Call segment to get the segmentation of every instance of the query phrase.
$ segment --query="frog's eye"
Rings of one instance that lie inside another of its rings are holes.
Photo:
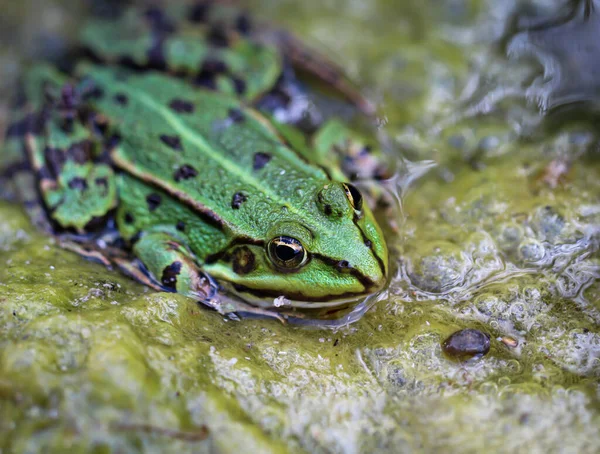
[[[271,261],[280,269],[291,271],[298,269],[306,263],[308,255],[301,242],[293,238],[285,236],[279,236],[272,239],[268,245],[268,254]]]
[[[343,186],[347,197],[351,205],[355,210],[360,211],[362,210],[363,203],[363,199],[362,195],[358,189],[353,185],[346,182]]]

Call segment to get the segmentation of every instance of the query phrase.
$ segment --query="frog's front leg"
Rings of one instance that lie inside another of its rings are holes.
[[[263,317],[273,318],[285,323],[285,318],[277,313],[249,305],[241,301],[229,300],[218,294],[218,285],[206,274],[202,270],[186,247],[184,240],[165,231],[142,232],[140,239],[133,245],[133,252],[139,263],[117,258],[113,260],[122,270],[139,281],[159,291],[176,292],[189,297],[223,314],[236,318],[236,314],[257,315]]]
[[[179,293],[205,303],[214,298],[216,291],[216,286],[207,275],[202,272],[182,240],[177,238],[169,233],[160,231],[152,231],[142,233],[139,240],[134,244],[133,249],[134,256],[138,259],[142,266],[122,260],[117,262],[128,274],[158,290]]]

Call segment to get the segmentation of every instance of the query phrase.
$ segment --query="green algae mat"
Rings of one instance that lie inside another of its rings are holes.
[[[32,228],[21,207],[0,201],[0,453],[75,452],[316,452],[321,453],[404,452],[597,452],[600,441],[600,163],[594,79],[580,74],[596,74],[591,57],[559,49],[548,48],[549,35],[588,42],[580,48],[595,54],[588,27],[598,10],[584,11],[592,2],[570,2],[583,13],[569,16],[570,25],[519,31],[529,23],[518,14],[557,15],[555,3],[481,0],[329,1],[255,0],[249,5],[254,14],[281,24],[333,56],[380,106],[379,126],[402,161],[402,204],[394,220],[400,231],[390,238],[394,271],[388,290],[358,322],[335,330],[285,326],[269,320],[231,321],[180,296],[155,292],[97,264],[58,248],[54,241]],[[79,2],[29,0],[21,2],[1,1],[0,35],[1,119],[6,119],[10,81],[18,78],[20,57],[59,51],[61,38],[77,27]],[[450,334],[469,327],[490,335],[489,353],[469,361],[455,361],[442,352],[442,343]],[[566,100],[587,101],[588,108],[541,116]]]

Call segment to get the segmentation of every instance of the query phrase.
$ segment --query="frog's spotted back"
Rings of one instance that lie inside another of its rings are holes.
[[[247,15],[229,7],[203,2],[188,7],[152,8],[146,10],[128,9],[116,21],[108,19],[94,19],[82,32],[82,44],[97,59],[137,68],[168,70],[189,80],[194,85],[236,95],[250,102],[273,87],[282,71],[282,61],[276,48],[247,39],[252,27]]]

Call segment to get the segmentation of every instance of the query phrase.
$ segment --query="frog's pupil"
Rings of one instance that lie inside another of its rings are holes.
[[[307,255],[305,250],[300,241],[290,237],[280,236],[271,240],[268,246],[268,253],[272,262],[281,269],[289,271],[293,271],[299,269],[304,264]]]
[[[292,247],[286,244],[279,244],[276,248],[276,253],[279,258],[283,261],[288,261],[294,259],[300,252],[299,250]]]

